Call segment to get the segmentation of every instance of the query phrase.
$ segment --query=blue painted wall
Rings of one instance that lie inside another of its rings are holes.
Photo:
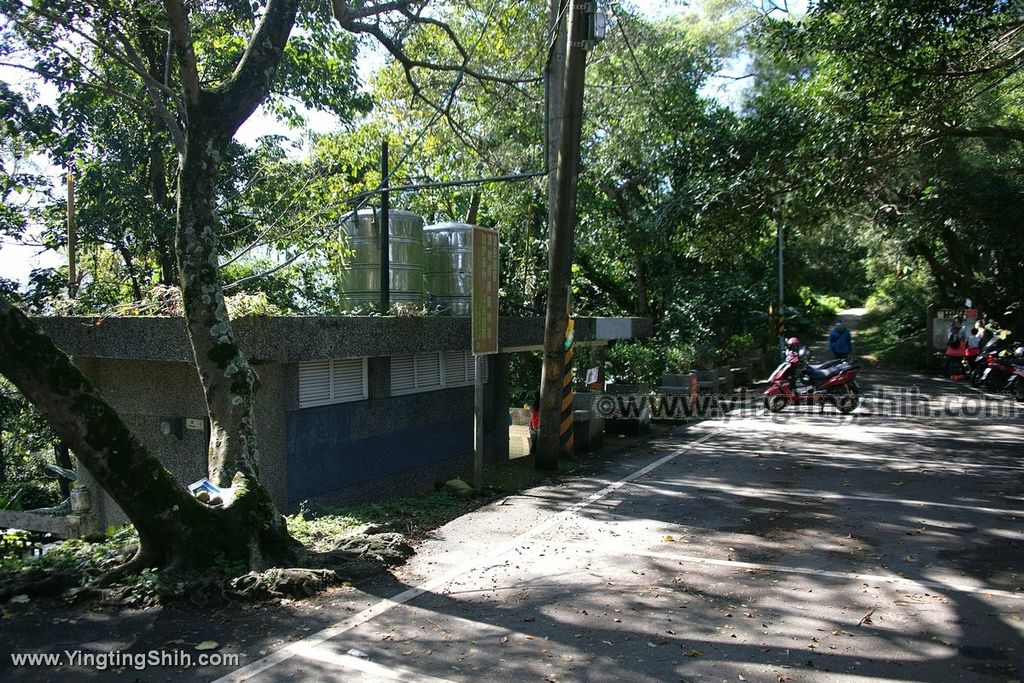
[[[347,403],[290,411],[286,415],[287,497],[290,505],[379,480],[383,487],[401,495],[401,473],[473,454],[473,387],[460,387],[453,389]],[[380,491],[383,498],[389,491]]]

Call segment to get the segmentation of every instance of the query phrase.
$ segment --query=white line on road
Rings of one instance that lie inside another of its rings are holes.
[[[706,481],[676,481],[670,482],[653,480],[649,482],[636,482],[636,484],[644,486],[656,493],[669,496],[686,496],[684,492],[659,488],[654,484],[659,484],[673,488],[693,489],[710,492],[717,491],[743,496],[763,499],[769,496],[809,498],[820,500],[853,500],[919,507],[937,507],[1000,515],[1024,516],[1024,510],[999,508],[927,501],[922,500],[834,493],[818,491],[806,491],[744,487],[725,484],[718,484]]]
[[[953,469],[958,468],[973,468],[989,470],[995,469],[1019,471],[1024,470],[1024,466],[1002,465],[955,461],[935,461],[921,460],[910,457],[896,457],[854,454],[823,453],[819,452],[801,451],[753,450],[736,450],[723,453],[723,457],[736,455],[751,456],[769,455],[863,461],[894,462],[905,464],[909,467],[941,467]],[[716,452],[712,447],[699,449],[700,453],[707,453]]]
[[[603,498],[638,478],[646,475],[679,456],[695,446],[707,441],[723,430],[716,430],[660,458],[616,481],[522,533],[493,551],[463,564],[442,575],[381,601],[362,611],[301,640],[290,644],[270,654],[218,679],[213,683],[235,683],[247,680],[293,657],[310,651],[317,646],[425,593],[433,591],[460,576],[493,561],[560,523],[567,517]]]
[[[1019,593],[953,582],[948,583],[924,579],[913,579],[899,576],[866,574],[812,568],[716,559],[669,553],[637,550],[628,550],[623,554],[695,564],[711,565],[731,568],[760,570],[771,572],[831,577],[849,580],[883,582],[897,584],[907,584],[941,590],[986,595],[1017,600],[1024,600],[1024,593]]]
[[[374,681],[384,680],[393,681],[406,681],[412,683],[452,683],[448,680],[429,676],[413,671],[384,666],[352,655],[340,654],[318,647],[296,643],[293,648],[294,654],[304,658],[328,664],[338,668],[349,669],[372,675]]]

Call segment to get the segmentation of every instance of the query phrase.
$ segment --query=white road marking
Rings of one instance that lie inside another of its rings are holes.
[[[433,591],[460,576],[493,561],[560,523],[565,519],[638,478],[646,475],[698,445],[707,441],[723,430],[716,430],[660,458],[616,481],[567,508],[550,516],[545,520],[488,553],[456,567],[450,571],[380,602],[348,618],[330,626],[300,641],[295,642],[218,679],[213,683],[234,683],[249,680],[255,676],[297,655],[311,651],[319,645],[425,593]]]
[[[781,451],[759,450],[735,450],[722,454],[722,457],[762,455],[770,455],[864,461],[895,462],[905,464],[909,467],[929,467],[962,468],[993,469],[1019,471],[1024,470],[1024,466],[1002,465],[992,465],[981,463],[954,461],[932,461],[883,456],[851,454],[818,453],[807,451]],[[700,449],[701,453],[709,453],[715,450],[711,448]]]
[[[814,491],[807,491],[745,487],[707,482],[696,482],[676,481],[672,482],[653,481],[636,483],[662,495],[679,497],[689,495],[681,491],[659,488],[653,484],[659,484],[673,488],[695,489],[699,491],[719,491],[744,497],[765,498],[770,496],[807,498],[822,500],[853,500],[919,507],[937,507],[1000,515],[1024,516],[1024,510],[1004,508],[996,508],[910,499],[905,499],[877,496],[871,496]]]
[[[884,575],[866,574],[772,564],[725,560],[669,553],[637,550],[628,550],[623,554],[667,560],[684,563],[710,565],[740,569],[749,569],[780,573],[822,576],[858,581],[906,584],[940,590],[986,595],[1017,600],[1024,600],[1024,593],[1020,593],[954,582],[949,583],[924,579],[914,579],[892,575]]]
[[[336,653],[316,646],[295,644],[294,652],[297,656],[331,665],[335,667],[363,672],[374,676],[373,680],[406,681],[413,683],[452,683],[446,679],[436,678],[405,669],[384,666],[356,656]]]

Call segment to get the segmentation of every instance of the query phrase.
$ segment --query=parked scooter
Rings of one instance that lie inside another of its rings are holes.
[[[1014,342],[1010,341],[1011,332],[1004,330],[996,334],[983,346],[978,355],[974,358],[969,375],[970,384],[974,387],[980,387],[986,374],[986,369],[997,362],[998,358],[1012,352]]]
[[[787,357],[769,377],[769,387],[764,393],[764,407],[771,412],[779,412],[788,405],[815,404],[822,406],[827,403],[833,404],[842,414],[851,413],[860,403],[861,388],[855,379],[861,368],[855,361],[848,359],[838,359],[815,365],[809,365],[810,350],[795,337],[787,340]],[[798,388],[797,381],[802,385]]]
[[[1019,342],[999,346],[994,351],[983,356],[976,369],[979,373],[976,380],[972,372],[972,386],[983,387],[991,391],[1001,391],[1007,388],[1008,381],[1015,373],[1014,361],[1018,350],[1022,348]]]
[[[1017,401],[1024,401],[1024,346],[1018,345],[1015,350],[1013,358],[1009,360],[1010,374],[1002,389],[1005,392],[1013,394]]]

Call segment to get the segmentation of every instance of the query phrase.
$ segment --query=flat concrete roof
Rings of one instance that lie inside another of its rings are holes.
[[[331,358],[404,355],[427,352],[465,350],[470,348],[470,318],[464,317],[295,316],[291,317],[240,318],[232,322],[241,346],[253,363],[284,363]],[[35,319],[60,348],[76,357],[193,362],[193,354],[183,318],[157,317],[41,317]],[[653,328],[649,318],[575,318],[575,338],[577,343],[585,344],[651,336]],[[499,324],[499,347],[501,351],[542,350],[544,319],[539,317],[501,317]]]

